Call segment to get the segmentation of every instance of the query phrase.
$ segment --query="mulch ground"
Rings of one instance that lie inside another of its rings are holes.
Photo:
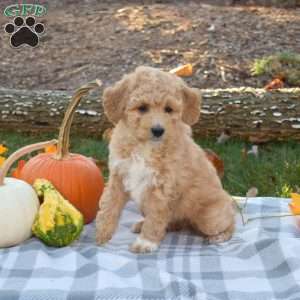
[[[0,86],[21,89],[61,89],[72,90],[88,80],[99,78],[107,85],[120,78],[123,74],[131,71],[139,65],[150,65],[168,70],[181,64],[190,62],[194,64],[195,74],[187,80],[194,86],[205,88],[214,88],[238,86],[262,87],[268,79],[252,77],[249,70],[250,63],[256,58],[282,51],[300,52],[299,34],[300,30],[300,8],[279,8],[250,5],[240,5],[241,1],[232,1],[233,5],[219,6],[213,1],[55,1],[48,1],[49,10],[47,15],[38,19],[46,26],[46,32],[37,48],[22,47],[19,51],[9,46],[9,36],[2,31],[0,35]],[[12,1],[1,1],[0,7],[1,11]],[[11,20],[1,15],[0,24],[3,25]]]

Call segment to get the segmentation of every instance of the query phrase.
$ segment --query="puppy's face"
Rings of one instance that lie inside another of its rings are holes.
[[[126,108],[124,118],[127,125],[132,134],[135,135],[138,140],[158,142],[168,139],[176,129],[178,122],[181,122],[182,108],[181,102],[175,99],[173,95],[166,94],[164,95],[157,95],[153,99],[151,94],[144,94],[141,98],[138,90],[137,93],[133,92],[132,97]]]
[[[172,137],[177,129],[179,124],[183,122],[189,125],[194,124],[198,120],[200,112],[200,95],[198,91],[190,88],[179,78],[175,75],[152,68],[148,67],[140,67],[133,73],[126,76],[112,87],[105,90],[104,95],[104,106],[105,112],[109,119],[115,124],[123,120],[131,134],[135,136],[140,141],[145,141],[160,142],[165,141]]]

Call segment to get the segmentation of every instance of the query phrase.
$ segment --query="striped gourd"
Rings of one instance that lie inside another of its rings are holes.
[[[68,201],[61,195],[49,181],[42,179],[37,179],[33,186],[39,197],[43,201],[32,227],[33,234],[40,239],[46,244],[50,246],[59,247],[67,246],[68,245],[78,238],[83,228],[83,223],[84,223],[82,214]]]

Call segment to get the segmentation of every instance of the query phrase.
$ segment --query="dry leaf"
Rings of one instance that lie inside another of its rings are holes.
[[[300,213],[300,194],[295,193],[291,193],[291,198],[292,200],[290,204],[289,205],[290,209],[294,215],[299,215]]]
[[[170,73],[176,74],[178,76],[183,77],[187,77],[192,75],[193,73],[193,66],[190,64],[185,64],[187,65],[180,66],[171,70],[170,69]]]
[[[211,25],[207,30],[211,32],[214,32],[215,30],[216,29],[214,24],[211,24]]]
[[[7,152],[8,150],[9,149],[2,144],[0,144],[0,155],[1,155]]]
[[[268,90],[272,90],[279,89],[284,87],[284,82],[279,78],[277,78],[273,80],[264,87],[264,89]]]
[[[0,167],[3,165],[6,159],[5,157],[1,156],[0,157]]]
[[[247,218],[246,215],[246,211],[248,203],[248,198],[256,197],[258,193],[258,189],[256,187],[252,187],[247,191],[244,205],[240,212],[242,216],[243,222],[244,224],[244,221],[248,222],[249,220],[248,216]]]
[[[222,144],[226,142],[226,141],[230,139],[230,135],[229,132],[225,131],[224,130],[218,138],[217,137],[217,142],[215,143],[220,144]]]
[[[221,77],[224,82],[227,82],[226,77],[225,69],[222,65],[220,68],[220,73]]]
[[[21,178],[21,172],[24,167],[26,163],[26,161],[25,160],[22,160],[18,161],[17,169],[16,167],[12,172],[12,177],[19,179]]]
[[[251,149],[246,153],[249,154],[253,154],[256,158],[258,155],[258,146],[256,145],[252,145]]]
[[[246,197],[253,198],[251,197],[256,197],[258,193],[258,189],[256,187],[252,187],[247,191],[246,196]]]
[[[224,174],[224,163],[223,161],[216,153],[209,149],[204,149],[205,153],[207,157],[212,163],[216,169],[219,177],[222,178],[223,178]]]
[[[57,153],[57,146],[55,145],[50,145],[52,146],[45,147],[44,150],[45,153],[53,154]]]

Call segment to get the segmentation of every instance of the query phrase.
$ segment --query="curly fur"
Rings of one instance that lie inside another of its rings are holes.
[[[103,101],[105,112],[110,120],[116,125],[111,138],[109,163],[110,175],[108,184],[100,200],[100,209],[97,215],[97,243],[102,244],[110,240],[117,226],[122,209],[128,200],[132,198],[136,201],[144,217],[143,221],[133,226],[133,231],[140,235],[130,248],[135,252],[147,252],[155,250],[168,230],[177,230],[184,226],[189,226],[212,242],[220,242],[230,238],[234,230],[234,211],[231,198],[223,189],[215,169],[201,148],[192,139],[190,125],[194,124],[199,118],[201,97],[198,90],[188,87],[182,79],[172,74],[148,67],[139,67],[131,74],[127,75],[113,86],[105,89]],[[160,138],[154,138],[151,128],[158,125],[166,130]],[[140,111],[140,106],[146,106],[148,111]],[[166,107],[172,108],[171,112],[166,110]]]

